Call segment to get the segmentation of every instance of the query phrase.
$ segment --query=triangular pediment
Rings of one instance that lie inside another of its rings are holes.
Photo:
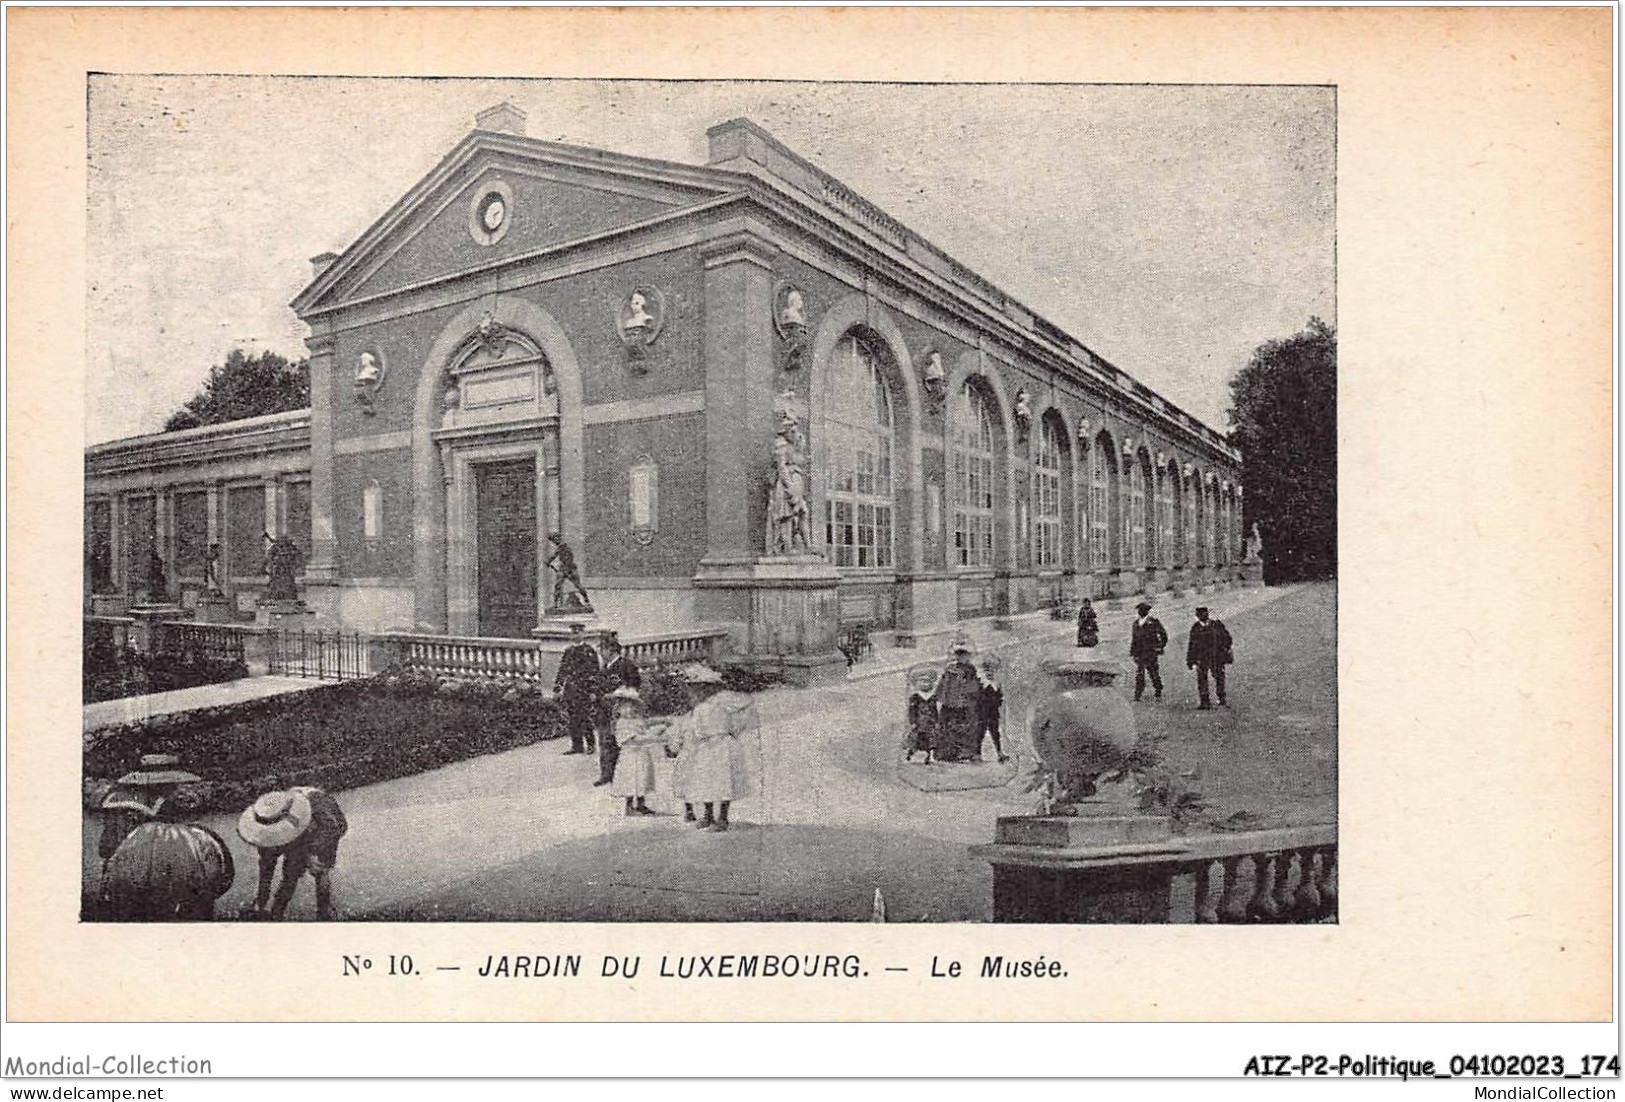
[[[653,220],[738,190],[729,173],[478,131],[464,141],[328,267],[292,303],[300,315],[333,308],[348,301],[386,294]]]

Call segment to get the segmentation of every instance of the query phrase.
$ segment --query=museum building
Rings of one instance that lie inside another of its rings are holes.
[[[321,626],[525,638],[557,612],[549,534],[568,541],[599,621],[627,633],[725,625],[733,652],[816,664],[831,659],[839,631],[863,623],[905,644],[970,617],[1013,615],[1085,596],[1106,598],[1235,582],[1242,572],[1240,456],[1223,438],[742,118],[709,129],[709,163],[698,167],[527,138],[520,110],[505,103],[481,113],[474,130],[343,253],[315,256],[312,281],[291,305],[309,327],[310,409],[95,445],[86,450],[86,603],[99,613],[151,599],[153,553],[166,568],[167,598],[192,606],[213,581],[245,617],[264,591],[267,536],[288,536],[305,553],[299,592]]]

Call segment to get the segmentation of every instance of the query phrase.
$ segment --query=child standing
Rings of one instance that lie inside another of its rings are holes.
[[[936,670],[926,667],[916,669],[910,673],[912,688],[908,702],[908,719],[910,734],[910,742],[906,760],[912,761],[916,752],[923,752],[925,764],[931,764],[940,729],[940,721],[934,696],[937,685]]]
[[[647,724],[643,717],[639,689],[624,685],[608,694],[613,716],[611,720],[614,742],[619,746],[619,755],[615,763],[611,787],[612,794],[624,798],[625,816],[656,814],[646,803],[646,798],[655,788],[654,759],[651,748],[658,744],[658,727]]]
[[[980,729],[983,734],[991,736],[999,763],[1004,763],[1010,759],[1002,752],[1001,729],[1003,691],[999,681],[1001,662],[997,656],[990,656],[984,661],[980,681],[978,708]],[[977,756],[980,757],[980,738],[978,738]]]

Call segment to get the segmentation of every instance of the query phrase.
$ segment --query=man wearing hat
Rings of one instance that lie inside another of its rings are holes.
[[[561,656],[553,691],[563,706],[571,745],[565,754],[582,754],[594,748],[594,726],[599,698],[601,663],[597,652],[586,642],[583,623],[573,622],[571,626],[571,642]]]
[[[1149,676],[1157,700],[1162,699],[1163,687],[1158,662],[1167,644],[1167,633],[1158,619],[1151,615],[1152,605],[1142,600],[1136,607],[1139,615],[1132,627],[1130,654],[1136,665],[1134,701],[1142,700],[1146,681]]]
[[[963,761],[979,756],[981,739],[980,710],[982,694],[981,680],[971,659],[972,649],[966,641],[959,639],[951,647],[951,658],[938,683],[934,696],[939,712],[942,744],[935,753],[936,760],[950,762]]]
[[[1199,710],[1211,710],[1208,680],[1211,672],[1220,707],[1227,707],[1225,676],[1225,666],[1233,662],[1232,637],[1221,620],[1210,619],[1208,607],[1197,607],[1195,611],[1196,621],[1190,629],[1187,650],[1187,668],[1196,670],[1199,695]]]
[[[332,920],[330,873],[336,864],[338,844],[347,831],[347,821],[335,798],[319,788],[301,786],[265,794],[243,812],[236,827],[241,838],[259,850],[259,879],[255,902],[246,915],[281,920],[303,874],[309,872],[314,880],[318,918]],[[268,912],[267,906],[279,859],[282,863],[282,879]]]
[[[102,800],[99,808],[109,813],[105,819],[98,846],[104,878],[108,861],[129,834],[146,822],[177,819],[178,811],[173,798],[181,784],[199,782],[203,778],[178,768],[179,758],[170,754],[148,754],[141,758],[139,768],[120,777]]]
[[[609,784],[615,776],[620,747],[614,722],[612,698],[619,689],[641,690],[641,673],[635,662],[624,654],[617,635],[611,631],[603,640],[605,659],[600,685],[602,696],[599,710],[597,735],[600,749],[600,776],[595,785],[600,786]]]

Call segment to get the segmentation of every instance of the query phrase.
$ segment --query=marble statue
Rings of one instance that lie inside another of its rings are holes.
[[[780,399],[780,420],[773,448],[774,481],[769,494],[766,541],[767,554],[789,554],[810,550],[810,517],[798,419],[788,402],[794,395],[787,391]]]
[[[210,543],[206,554],[205,565],[206,592],[212,596],[221,594],[220,560],[221,550],[219,543]]]
[[[805,310],[804,297],[801,291],[795,288],[790,288],[786,293],[781,322],[784,326],[805,326]]]
[[[1244,562],[1248,564],[1260,563],[1262,559],[1263,542],[1257,522],[1255,521],[1247,538],[1246,543]]]
[[[1030,396],[1024,388],[1017,391],[1014,403],[1014,415],[1019,430],[1024,433],[1030,428],[1032,420],[1032,413],[1030,403]]]

